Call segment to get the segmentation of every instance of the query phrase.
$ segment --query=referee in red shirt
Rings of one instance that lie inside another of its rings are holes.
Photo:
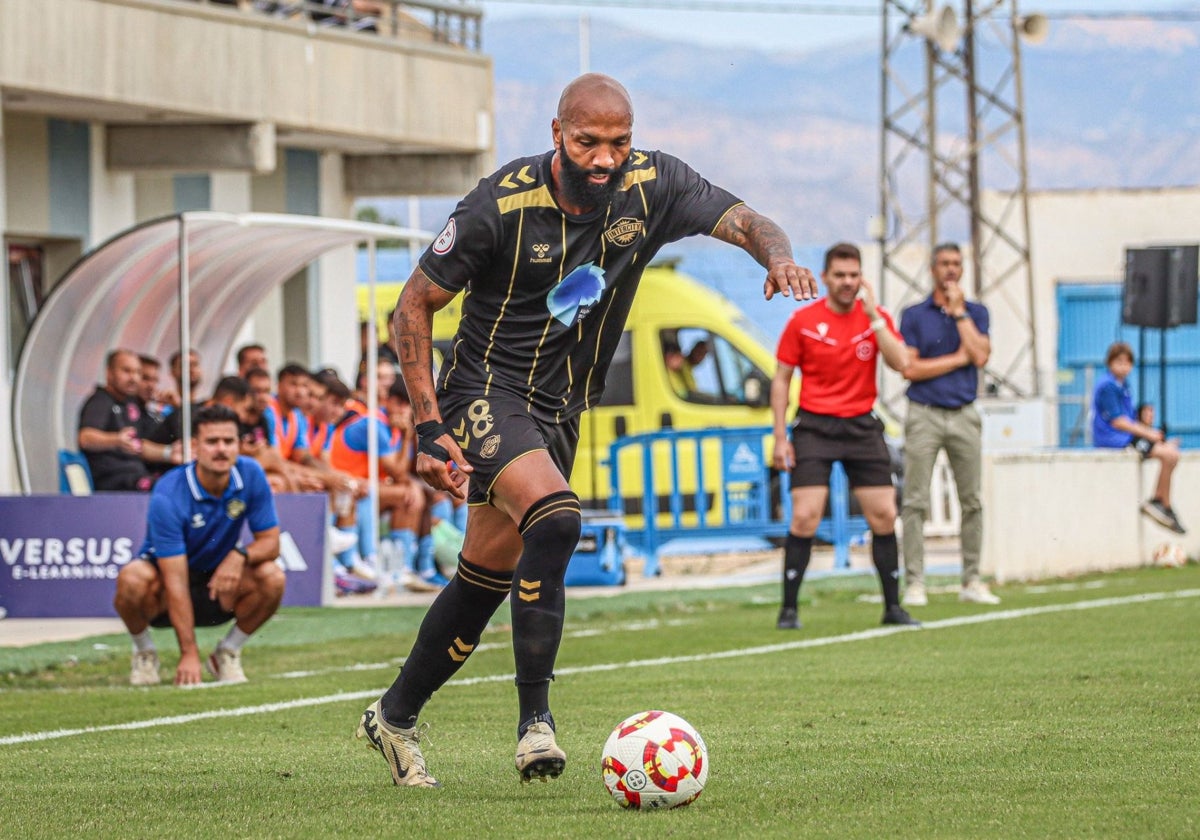
[[[860,250],[852,244],[840,243],[826,251],[822,276],[827,295],[793,313],[780,338],[776,354],[777,368],[770,388],[774,422],[774,467],[791,472],[792,517],[785,545],[782,607],[778,621],[778,629],[799,629],[798,594],[811,554],[813,538],[826,504],[832,463],[840,460],[872,531],[872,558],[880,578],[885,604],[883,624],[920,626],[899,604],[898,546],[895,534],[896,504],[882,422],[872,410],[877,394],[877,360],[880,355],[891,369],[902,372],[907,362],[906,348],[889,313],[877,305],[872,288],[862,275]],[[789,435],[786,418],[791,378],[798,369],[802,378],[797,416]]]

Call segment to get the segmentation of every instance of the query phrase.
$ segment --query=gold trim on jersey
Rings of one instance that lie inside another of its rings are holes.
[[[633,170],[626,173],[623,183],[621,187],[621,191],[627,191],[638,184],[654,180],[656,180],[657,176],[656,166],[640,170]]]
[[[548,186],[544,184],[535,188],[496,199],[498,210],[502,215],[514,211],[537,207],[557,208]]]
[[[518,221],[516,243],[513,253],[513,260],[508,288],[505,296],[488,337],[488,343],[482,359],[487,376],[488,388],[491,382],[490,355],[495,344],[495,337],[500,323],[503,319],[508,305],[512,298],[520,263],[521,245],[523,241],[523,231],[524,215],[523,210]]]
[[[739,201],[730,207],[725,211],[714,225],[709,234],[710,236],[714,234],[728,214],[738,207],[742,206],[746,203],[743,201]]]
[[[526,396],[527,410],[532,413],[534,395],[536,390],[533,384],[535,376],[541,357],[541,351],[545,344],[554,320],[553,315],[548,315],[542,335],[533,354],[533,359],[527,380],[527,392]],[[560,220],[560,252],[557,284],[562,284],[564,277],[564,271],[567,255],[567,220],[564,213]]]

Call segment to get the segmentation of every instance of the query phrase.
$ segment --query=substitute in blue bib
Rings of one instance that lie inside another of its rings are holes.
[[[283,597],[284,573],[274,561],[279,554],[279,527],[272,494],[263,470],[254,460],[239,455],[238,415],[225,405],[211,405],[198,410],[192,421],[194,461],[170,471],[157,482],[151,496],[146,538],[139,555],[119,573],[114,604],[132,637],[134,646],[130,682],[134,685],[151,685],[160,682],[158,653],[148,627],[174,627],[181,648],[174,684],[184,686],[201,683],[201,667],[194,627],[219,625],[235,619],[233,627],[208,658],[207,669],[220,682],[244,682],[240,651],[245,641],[275,613]],[[243,546],[238,542],[244,524],[248,524],[254,540]]]

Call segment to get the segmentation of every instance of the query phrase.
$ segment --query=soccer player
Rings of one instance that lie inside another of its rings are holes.
[[[279,526],[273,499],[264,473],[254,460],[239,455],[238,415],[226,405],[209,405],[198,410],[192,419],[194,461],[168,472],[155,485],[151,495],[146,539],[139,554],[118,574],[114,604],[134,642],[130,682],[134,686],[160,683],[158,654],[148,627],[174,627],[181,654],[174,681],[178,687],[201,683],[201,665],[194,627],[220,625],[234,619],[235,624],[207,660],[208,671],[221,683],[245,682],[240,656],[242,644],[276,612],[284,593],[285,575],[274,561],[279,553]],[[247,521],[254,538],[247,546],[239,545],[239,533]]]
[[[643,269],[664,244],[701,233],[742,247],[767,269],[763,293],[809,298],[817,292],[812,272],[795,264],[789,239],[779,227],[669,154],[635,149],[632,144],[633,108],[627,91],[611,77],[586,73],[564,89],[551,124],[553,151],[511,162],[484,180],[459,203],[440,235],[425,252],[401,293],[395,315],[399,355],[417,423],[416,471],[433,487],[468,499],[471,507],[456,574],[430,607],[413,648],[393,686],[364,712],[357,732],[386,757],[395,784],[435,788],[418,743],[417,718],[428,699],[464,664],[498,605],[510,598],[518,702],[516,766],[522,780],[559,776],[567,759],[556,740],[548,695],[564,622],[564,574],[581,532],[580,505],[568,482],[577,443],[579,413],[598,402]],[[465,288],[462,318],[435,391],[432,372],[431,318]]]
[[[841,461],[872,532],[872,558],[880,578],[885,602],[883,624],[920,625],[899,604],[898,544],[895,535],[896,503],[882,421],[872,411],[877,394],[876,377],[879,355],[892,370],[904,371],[908,353],[889,313],[876,305],[873,290],[861,273],[861,254],[856,246],[842,242],[826,252],[822,277],[828,295],[792,314],[780,338],[776,352],[777,366],[769,392],[774,421],[774,467],[791,471],[792,516],[784,551],[783,602],[777,625],[781,629],[799,629],[798,594],[811,554],[813,538],[825,507],[832,462]],[[789,436],[786,420],[791,378],[798,369],[802,379],[797,416]]]

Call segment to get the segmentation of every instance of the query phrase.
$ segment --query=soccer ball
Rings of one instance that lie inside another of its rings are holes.
[[[1154,565],[1165,568],[1173,568],[1180,567],[1186,564],[1188,559],[1185,551],[1179,543],[1165,542],[1155,548],[1152,557]]]
[[[709,770],[707,751],[704,741],[693,727],[679,716],[663,711],[645,711],[631,716],[617,725],[605,743],[602,758],[602,775],[606,788],[620,806],[633,809],[668,809],[687,805],[699,797],[705,785]]]

